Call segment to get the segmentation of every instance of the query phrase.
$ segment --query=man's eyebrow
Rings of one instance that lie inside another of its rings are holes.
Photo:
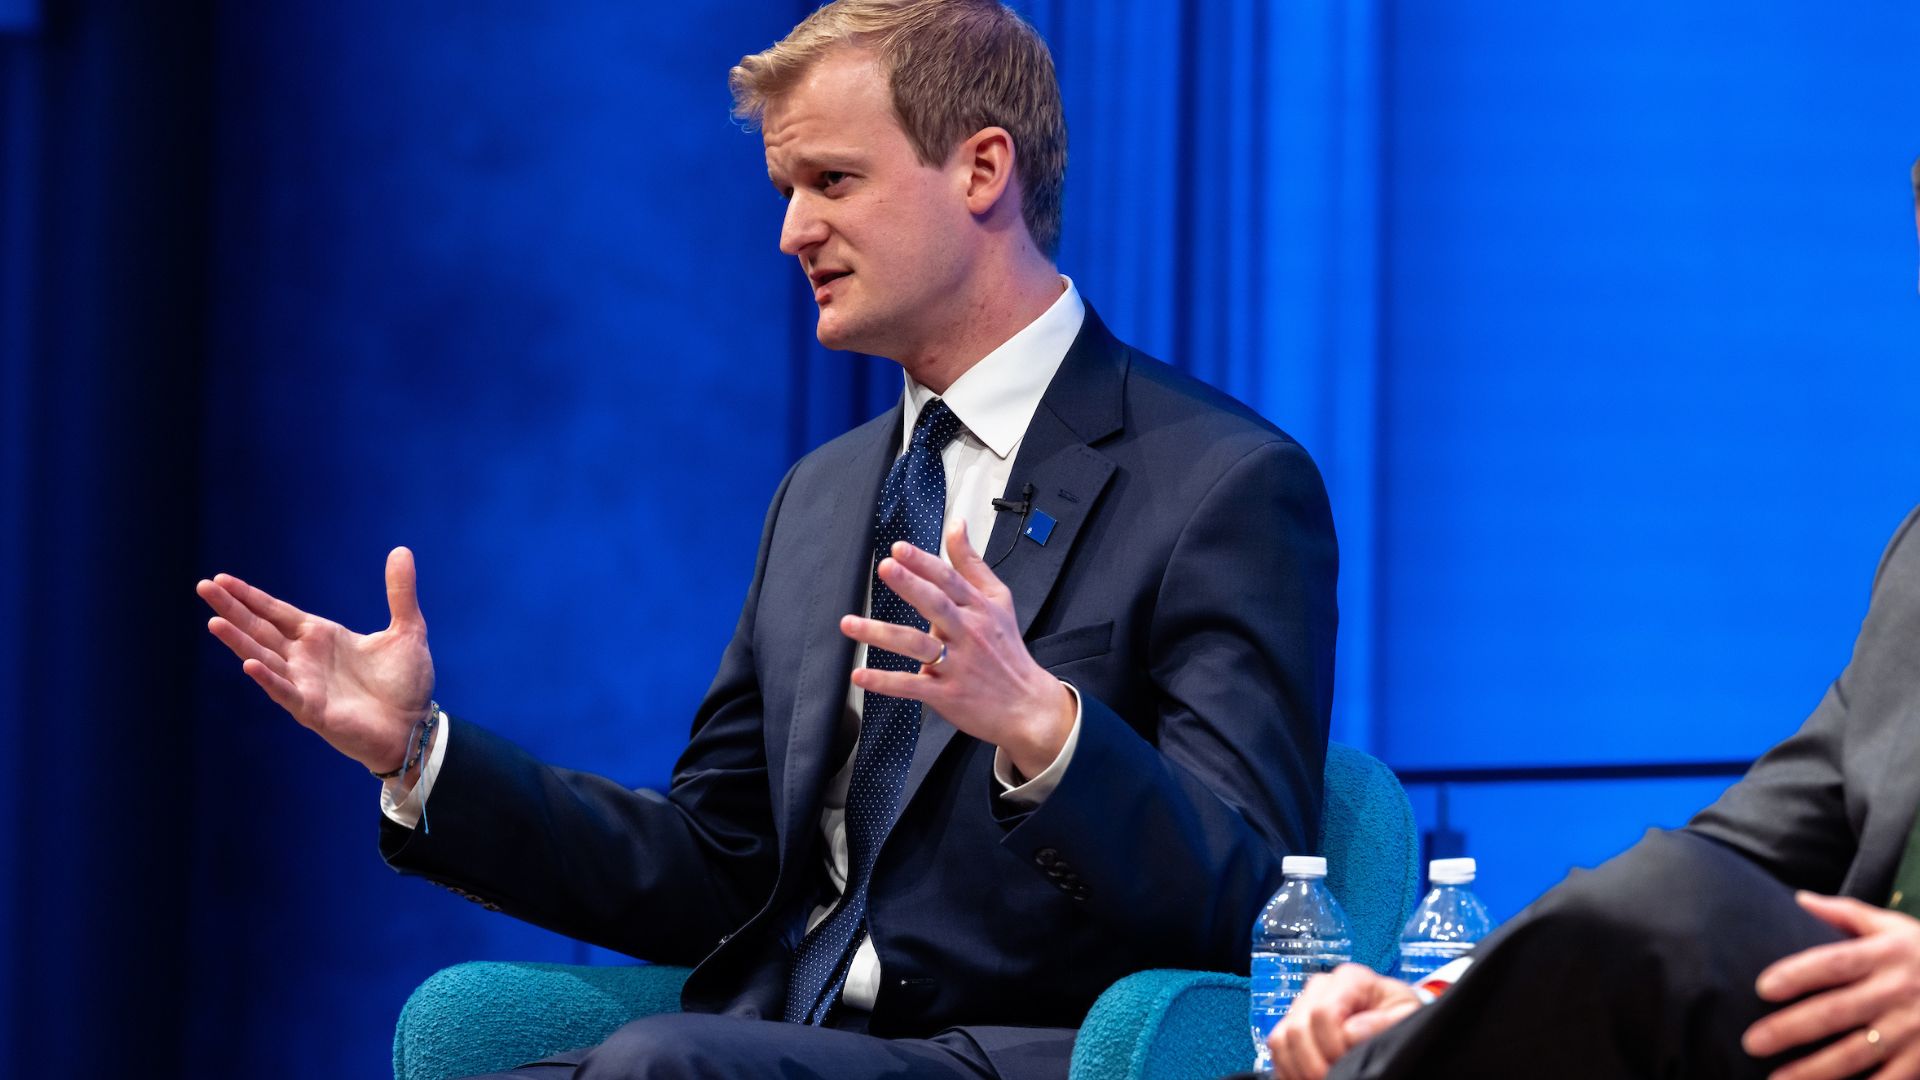
[[[785,163],[796,173],[803,174],[836,171],[860,171],[866,166],[866,156],[856,149],[803,152],[792,156]],[[794,185],[784,180],[771,165],[768,170],[769,181],[778,193],[784,196]]]
[[[792,155],[786,163],[796,172],[841,171],[856,170],[864,167],[867,157],[856,149],[816,151]],[[774,172],[770,167],[768,175],[773,176]]]

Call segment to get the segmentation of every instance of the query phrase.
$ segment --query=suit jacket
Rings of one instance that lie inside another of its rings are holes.
[[[1875,577],[1869,609],[1849,663],[1798,732],[1766,753],[1744,777],[1690,823],[1689,828],[1728,843],[1752,857],[1789,886],[1856,897],[1874,904],[1885,904],[1920,801],[1920,538],[1915,537],[1919,508],[1908,515],[1887,547]]]
[[[1008,491],[1033,486],[1032,508],[1057,520],[1044,544],[1020,534],[1020,515],[1002,512],[983,556],[1012,591],[1021,629],[1035,660],[1079,689],[1084,707],[1077,749],[1057,789],[1028,812],[1001,801],[991,772],[993,750],[927,711],[897,822],[874,868],[868,922],[885,977],[868,1024],[874,1035],[925,1035],[956,1024],[1076,1026],[1101,990],[1123,974],[1155,966],[1246,970],[1251,920],[1279,882],[1282,855],[1313,850],[1320,811],[1335,632],[1335,542],[1322,480],[1300,446],[1242,405],[1115,340],[1090,310],[1019,447]],[[655,961],[697,964],[683,995],[688,1010],[780,1017],[790,953],[823,883],[819,825],[823,788],[848,751],[837,744],[854,652],[836,620],[860,609],[869,573],[873,506],[901,439],[898,407],[804,457],[773,496],[743,612],[666,791],[630,790],[608,779],[548,766],[464,720],[432,789],[431,833],[384,827],[388,861],[554,930]]]

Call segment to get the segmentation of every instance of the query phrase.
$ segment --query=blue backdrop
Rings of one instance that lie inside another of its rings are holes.
[[[727,118],[726,67],[785,32],[806,7],[739,0],[660,14],[602,0],[537,10],[494,4],[171,5],[138,10],[77,2],[0,5],[0,781],[11,812],[0,834],[0,1041],[75,1074],[362,1076],[384,1069],[392,1020],[408,989],[436,967],[471,958],[611,959],[388,873],[374,854],[375,785],[265,701],[203,630],[192,581],[228,569],[360,629],[382,624],[381,557],[396,542],[417,550],[443,702],[557,760],[645,784],[663,778],[738,610],[766,497],[797,454],[891,403],[898,369],[812,345],[809,297],[775,244],[782,206],[765,183],[758,141]],[[1303,440],[1326,470],[1341,536],[1343,612],[1335,735],[1406,769],[1747,758],[1792,729],[1845,660],[1880,545],[1920,491],[1919,306],[1906,170],[1920,143],[1911,76],[1920,12],[1890,0],[1819,12],[1713,3],[1548,10],[1367,0],[1174,4],[1036,0],[1020,5],[1055,46],[1073,142],[1061,265],[1122,335],[1248,400]],[[1677,824],[1724,779],[1448,786],[1447,819],[1485,864],[1484,892],[1504,916],[1575,864],[1598,861],[1652,823]],[[1420,785],[1415,806],[1432,820],[1440,794]]]

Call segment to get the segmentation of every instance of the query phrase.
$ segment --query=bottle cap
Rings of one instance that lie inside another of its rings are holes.
[[[1429,879],[1434,885],[1451,884],[1466,884],[1474,881],[1477,868],[1475,858],[1447,858],[1432,860],[1429,865]]]
[[[1299,876],[1304,877],[1321,878],[1326,876],[1327,866],[1325,856],[1284,856],[1283,861],[1283,875],[1290,877]]]

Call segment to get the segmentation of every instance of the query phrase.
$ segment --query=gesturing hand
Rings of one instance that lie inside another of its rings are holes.
[[[264,689],[270,698],[344,754],[375,772],[391,771],[405,760],[409,733],[428,708],[434,681],[424,619],[418,606],[412,553],[403,546],[388,554],[386,584],[392,624],[385,630],[369,635],[356,634],[331,621],[308,614],[226,573],[196,583],[196,593],[217,613],[208,623],[208,630],[242,660],[243,671]]]
[[[841,632],[860,642],[923,661],[918,674],[863,668],[853,672],[852,680],[866,691],[922,701],[960,730],[1006,751],[1013,767],[1026,777],[1036,776],[1055,760],[1072,728],[1076,708],[1071,690],[1035,662],[1022,640],[1010,593],[970,545],[964,522],[957,518],[946,527],[945,546],[952,565],[905,542],[897,543],[877,567],[881,580],[929,621],[929,631],[852,615],[842,617]]]
[[[1383,976],[1362,965],[1348,963],[1310,979],[1268,1039],[1275,1075],[1282,1080],[1322,1080],[1333,1064],[1357,1044],[1389,1028],[1419,1008],[1420,1003],[1412,988],[1399,980]]]
[[[1851,1076],[1869,1071],[1876,1080],[1920,1077],[1920,920],[1853,899],[1800,892],[1795,899],[1811,914],[1853,937],[1849,940],[1811,947],[1775,962],[1759,974],[1755,990],[1763,1000],[1780,1002],[1811,995],[1754,1023],[1743,1036],[1743,1048],[1756,1057],[1766,1057],[1831,1036],[1840,1037],[1829,1045],[1772,1073],[1774,1080],[1819,1080]]]

